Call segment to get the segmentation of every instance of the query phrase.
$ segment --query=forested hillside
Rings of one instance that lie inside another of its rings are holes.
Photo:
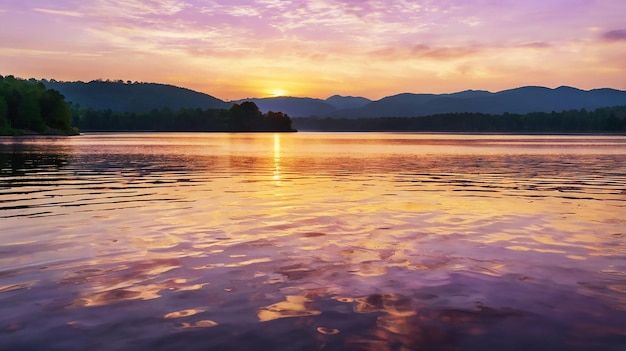
[[[243,102],[239,104],[226,103],[207,95],[180,88],[156,84],[105,82],[100,81],[71,84],[77,95],[81,95],[87,101],[92,101],[96,107],[68,103],[60,92],[47,88],[43,81],[22,79],[12,76],[0,77],[0,135],[39,134],[78,134],[79,129],[86,131],[183,131],[229,132],[272,131],[280,132],[293,131],[289,116],[281,112],[272,112],[262,113],[254,102]],[[147,107],[155,104],[164,107],[141,111]],[[219,106],[220,108],[201,108],[197,105]],[[122,109],[102,108],[113,104]],[[55,82],[45,82],[55,87]]]
[[[281,112],[268,112],[263,114],[253,102],[243,102],[239,104],[235,104],[229,109],[216,109],[184,108],[174,111],[167,107],[160,109],[154,109],[149,112],[116,112],[109,109],[103,110],[74,106],[72,110],[73,124],[83,131],[182,131],[205,132],[265,132],[269,131],[276,132],[292,132],[292,122],[288,115]]]
[[[226,109],[231,107],[233,103],[228,103],[209,95],[188,89],[165,84],[116,81],[106,80],[96,80],[88,82],[62,82],[54,80],[41,80],[48,87],[58,90],[65,96],[67,101],[75,105],[92,108],[96,110],[105,110],[110,109],[115,112],[148,112],[154,109],[168,108],[174,111],[184,108],[218,109],[222,108]]]
[[[0,134],[6,135],[30,133],[57,134],[77,134],[79,128],[84,131],[237,131],[293,131],[291,113],[309,118],[293,118],[293,127],[302,130],[331,131],[413,131],[436,132],[589,133],[626,133],[626,92],[612,89],[598,89],[586,91],[568,87],[552,89],[540,87],[525,87],[494,93],[483,91],[467,91],[450,94],[400,94],[372,102],[364,98],[334,96],[326,100],[288,97],[245,100],[227,103],[209,95],[169,85],[118,81],[66,82],[16,78],[12,76],[0,77]],[[575,108],[563,109],[568,106],[584,106]],[[428,111],[449,111],[424,114]]]
[[[293,122],[295,127],[300,130],[309,131],[405,131],[428,132],[488,132],[535,133],[626,133],[626,106],[600,108],[590,111],[584,109],[547,113],[539,112],[524,114],[507,114],[459,113],[440,114],[420,117],[390,117],[350,119],[346,118],[295,118]]]
[[[79,131],[71,128],[71,113],[68,105],[64,99],[64,96],[54,89],[47,89],[45,85],[33,79],[29,80],[20,79],[10,75],[5,77],[0,76],[0,135],[9,135],[29,133],[52,134],[75,134]]]

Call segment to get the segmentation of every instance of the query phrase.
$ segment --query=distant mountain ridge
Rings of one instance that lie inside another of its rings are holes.
[[[466,91],[450,94],[401,94],[384,98],[356,109],[331,112],[330,117],[353,118],[384,117],[413,117],[447,113],[466,112],[486,113],[490,114],[546,112],[580,109],[592,110],[601,107],[606,107],[626,105],[626,91],[605,88],[586,91],[570,87],[561,87],[554,89],[528,86],[494,93],[483,91]]]
[[[626,91],[607,88],[586,90],[563,86],[554,89],[537,86],[528,86],[495,92],[480,90],[469,90],[446,94],[424,94],[404,93],[386,97],[376,101],[360,97],[334,95],[325,100],[312,98],[298,97],[253,98],[227,102],[210,95],[183,88],[168,85],[152,83],[125,83],[121,81],[65,82],[43,81],[46,86],[62,93],[67,101],[96,109],[110,109],[114,111],[142,112],[167,107],[175,111],[181,108],[230,108],[233,104],[248,101],[254,102],[264,114],[270,111],[285,113],[291,117],[314,117],[353,118],[388,117],[413,117],[456,112],[471,112],[491,114],[545,112],[586,109],[591,110],[601,107],[608,107],[626,105]]]
[[[367,105],[373,101],[363,97],[343,96],[338,95],[334,95],[325,100],[326,102],[334,107],[338,110],[349,109],[353,109],[361,107]]]

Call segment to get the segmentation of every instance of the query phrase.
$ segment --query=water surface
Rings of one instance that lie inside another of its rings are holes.
[[[95,350],[209,350],[486,350],[624,350],[626,340],[626,136],[529,136],[359,133],[238,134],[119,134],[60,137],[0,137],[0,349]]]

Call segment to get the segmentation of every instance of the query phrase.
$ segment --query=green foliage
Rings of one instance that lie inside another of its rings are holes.
[[[8,110],[8,106],[4,97],[0,95],[0,135],[7,134],[8,134],[8,130],[10,126],[9,123],[7,116]]]
[[[442,114],[420,117],[389,117],[352,119],[338,118],[294,118],[295,127],[302,130],[333,131],[408,131],[431,132],[488,132],[497,133],[501,132],[518,133],[622,133],[626,132],[626,106],[599,108],[590,112],[584,109],[547,113],[540,112],[524,114],[510,114],[494,115],[479,113],[456,113]]]
[[[78,132],[70,127],[71,117],[69,107],[64,98],[57,90],[46,89],[45,85],[34,80],[25,80],[9,76],[4,77],[0,76],[0,134],[20,134],[26,131],[33,131],[39,133],[52,133],[74,134]]]
[[[169,108],[154,109],[149,112],[115,112],[110,109],[98,110],[73,104],[71,108],[72,116],[72,124],[83,130],[98,131],[194,131],[217,132],[240,132],[263,131],[279,132],[284,131],[294,131],[291,126],[291,120],[286,114],[279,112],[270,112],[263,114],[253,102],[244,102],[240,104],[235,104],[229,109],[216,109],[184,108],[174,112]]]

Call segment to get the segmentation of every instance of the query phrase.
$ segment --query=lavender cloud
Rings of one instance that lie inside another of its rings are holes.
[[[608,31],[602,34],[602,38],[605,40],[610,41],[626,41],[626,29],[617,29],[619,30],[614,30]]]
[[[626,32],[623,26],[626,10],[620,0],[531,0],[523,2],[516,0],[286,0],[57,0],[0,1],[0,62],[5,69],[24,76],[49,76],[53,73],[39,72],[51,66],[60,79],[95,73],[82,79],[100,78],[100,67],[110,67],[113,77],[136,80],[177,82],[161,78],[174,77],[185,82],[193,82],[199,71],[207,77],[219,76],[224,81],[252,87],[260,86],[257,80],[292,81],[321,90],[328,79],[353,87],[367,85],[372,91],[383,88],[390,92],[401,86],[426,80],[438,86],[490,82],[501,88],[509,83],[498,79],[537,79],[564,84],[597,87],[621,79],[615,87],[623,88],[624,64]],[[229,97],[236,98],[235,85],[229,85]],[[534,75],[528,73],[530,68],[537,70]],[[207,91],[219,96],[218,91]]]

